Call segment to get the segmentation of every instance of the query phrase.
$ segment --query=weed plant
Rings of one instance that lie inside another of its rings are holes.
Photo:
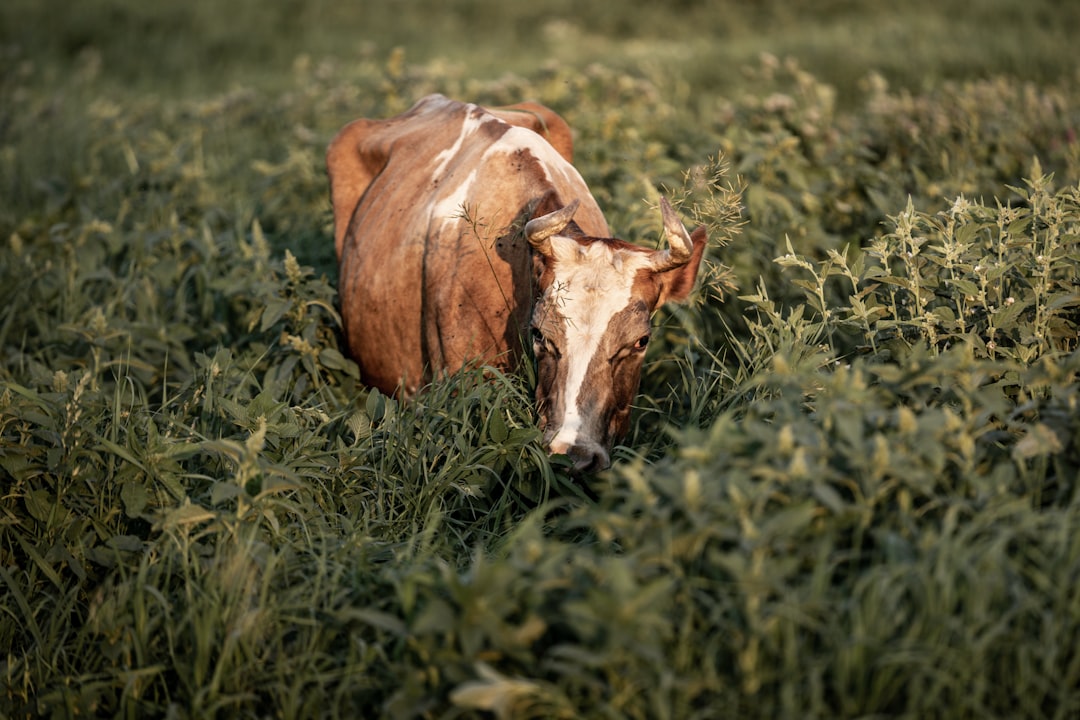
[[[0,713],[7,717],[78,716],[177,717],[1073,717],[1080,713],[1080,429],[1077,332],[1080,155],[1076,83],[1036,86],[1005,78],[960,82],[912,93],[871,76],[853,108],[840,109],[833,89],[794,62],[765,57],[746,71],[746,93],[688,99],[654,68],[545,66],[528,75],[480,81],[443,64],[417,65],[400,54],[348,65],[297,60],[292,86],[277,95],[243,88],[192,101],[110,96],[87,66],[45,94],[31,66],[4,81],[0,190],[0,479]],[[341,349],[322,151],[347,119],[393,114],[431,90],[497,105],[533,97],[561,111],[577,131],[577,163],[621,236],[648,245],[660,241],[654,203],[662,190],[715,238],[696,301],[659,314],[633,430],[610,472],[579,480],[542,452],[533,414],[530,373],[464,372],[439,382],[407,405],[368,389]]]

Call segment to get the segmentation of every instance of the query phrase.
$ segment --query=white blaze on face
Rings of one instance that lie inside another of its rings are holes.
[[[648,266],[648,256],[644,254],[620,252],[598,242],[583,245],[572,239],[554,235],[551,239],[556,262],[553,282],[546,292],[544,305],[559,313],[563,318],[566,343],[564,357],[568,363],[564,393],[564,414],[562,418],[548,418],[559,430],[549,443],[553,450],[571,447],[578,443],[583,420],[580,398],[588,381],[587,372],[614,317],[629,306],[631,301],[633,284],[639,270]]]

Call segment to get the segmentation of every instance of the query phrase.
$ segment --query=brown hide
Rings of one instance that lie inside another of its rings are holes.
[[[339,289],[347,347],[360,366],[363,381],[386,392],[412,392],[432,378],[432,370],[455,369],[474,359],[507,369],[515,363],[533,297],[531,253],[520,231],[545,196],[582,199],[576,223],[588,233],[606,237],[608,225],[577,172],[568,163],[573,151],[569,127],[557,114],[539,105],[526,103],[492,111],[434,96],[425,97],[403,115],[384,120],[360,119],[349,124],[333,139],[327,154],[335,228],[335,245],[340,264]],[[512,128],[525,128],[536,134],[533,141],[505,137]]]
[[[537,406],[547,449],[569,455],[581,472],[606,467],[612,444],[625,434],[650,331],[650,315],[663,302],[682,300],[692,289],[706,242],[704,228],[690,235],[665,199],[660,202],[669,248],[651,251],[612,238],[597,203],[570,162],[573,150],[569,126],[552,111],[532,102],[491,110],[434,95],[424,98],[403,115],[384,120],[358,120],[346,126],[331,143],[327,155],[335,229],[335,245],[340,264],[339,293],[346,344],[366,383],[388,393],[411,394],[437,374],[477,362],[511,370],[521,355],[523,338],[531,336],[538,369]]]
[[[358,119],[345,126],[333,139],[327,151],[326,160],[330,180],[337,256],[341,259],[343,239],[357,204],[375,176],[385,167],[392,144],[405,125],[432,106],[438,106],[435,95],[418,102],[408,113],[384,120]],[[556,113],[537,103],[526,102],[488,110],[492,115],[511,125],[528,129],[544,137],[569,164],[573,162],[573,146],[571,130],[566,122]]]

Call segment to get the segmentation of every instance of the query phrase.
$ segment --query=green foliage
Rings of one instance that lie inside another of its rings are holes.
[[[977,378],[985,370],[963,351],[923,357],[902,366],[856,367],[827,374],[782,366],[752,405],[722,414],[709,427],[680,434],[677,452],[657,467],[622,465],[606,518],[593,520],[594,527],[617,540],[622,554],[673,583],[667,596],[670,637],[662,647],[677,688],[670,697],[670,717],[691,717],[695,708],[725,708],[734,715],[818,717],[879,715],[964,717],[978,714],[1064,717],[1075,704],[1077,608],[1067,589],[1077,574],[1076,451],[1060,452],[1077,437],[1075,355],[1063,364],[1036,368],[1018,378]],[[1026,413],[1012,411],[1015,388],[1030,384],[1047,387]]]
[[[604,64],[552,62],[490,81],[447,63],[411,64],[403,51],[335,63],[298,57],[278,90],[240,88],[184,100],[119,90],[105,82],[91,52],[59,80],[22,50],[5,49],[16,68],[0,85],[0,524],[0,713],[6,717],[73,716],[224,717],[1074,717],[1080,710],[1080,543],[1078,346],[1080,159],[1076,81],[1034,85],[1004,78],[960,80],[914,90],[870,73],[850,98],[794,61],[762,56],[727,95],[692,92],[657,61],[638,62],[631,48]],[[539,446],[529,376],[472,369],[441,380],[408,404],[369,390],[341,349],[323,151],[333,132],[353,117],[392,115],[433,90],[494,105],[533,97],[559,110],[576,130],[577,163],[620,236],[646,245],[659,243],[658,193],[672,197],[687,221],[707,225],[711,240],[700,289],[690,303],[658,313],[633,429],[610,472],[578,480]],[[586,46],[592,37],[570,24],[545,31]],[[157,25],[161,9],[115,6]],[[210,12],[198,2],[185,18],[200,28]],[[610,37],[632,38],[633,28],[605,27]],[[684,2],[691,15],[717,6]]]
[[[979,357],[1007,357],[1027,365],[1044,354],[1077,350],[1076,307],[1080,302],[1076,284],[1080,222],[1080,186],[1053,193],[1049,176],[1026,182],[1029,189],[1014,189],[1024,204],[988,208],[959,197],[950,209],[933,215],[916,212],[910,200],[905,211],[889,219],[895,231],[874,240],[851,263],[845,254],[830,249],[827,260],[817,264],[795,254],[788,239],[788,252],[775,260],[780,266],[804,270],[812,279],[791,281],[803,290],[817,322],[812,331],[815,338],[827,337],[831,346],[843,345],[842,336],[854,335],[857,350],[883,357],[895,352],[904,358],[914,345],[942,349],[957,343],[970,344]],[[831,301],[830,281],[838,277],[848,295],[846,306]],[[772,315],[776,307],[762,294],[745,297]]]
[[[1080,24],[1080,6],[1051,0],[981,0],[976,13],[965,0],[911,0],[905,3],[766,0],[676,0],[666,3],[626,0],[617,5],[599,0],[552,0],[511,4],[494,0],[401,0],[364,4],[317,0],[232,0],[227,9],[212,0],[146,3],[135,0],[85,0],[76,4],[46,0],[8,0],[0,6],[0,48],[22,48],[52,81],[65,77],[73,60],[86,59],[115,87],[153,93],[221,93],[237,82],[277,86],[299,55],[330,56],[361,63],[379,60],[399,46],[419,62],[468,67],[474,76],[491,76],[506,72],[531,74],[550,57],[580,69],[596,63],[622,70],[648,65],[688,92],[730,94],[746,87],[741,69],[764,52],[801,58],[813,74],[828,77],[843,98],[853,97],[871,67],[899,86],[920,93],[929,81],[1010,75],[1045,84],[1071,77],[1075,69],[1072,29]]]

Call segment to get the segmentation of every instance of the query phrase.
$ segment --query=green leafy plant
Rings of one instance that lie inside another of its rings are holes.
[[[74,716],[201,717],[1072,717],[1080,709],[1077,586],[1080,576],[1077,239],[1080,204],[1076,81],[952,80],[930,73],[922,90],[873,74],[840,88],[797,61],[765,55],[743,67],[702,62],[698,46],[603,37],[570,23],[530,27],[530,47],[559,49],[558,59],[492,79],[474,67],[353,45],[341,61],[291,56],[273,82],[163,97],[110,82],[117,44],[54,66],[55,45],[0,49],[13,71],[0,77],[0,432],[0,711],[6,717]],[[687,304],[659,312],[631,432],[609,472],[578,479],[543,451],[534,416],[530,367],[510,376],[479,367],[441,378],[407,403],[369,389],[341,346],[323,155],[328,138],[349,119],[392,115],[433,90],[494,105],[534,98],[559,110],[576,130],[576,162],[620,237],[649,246],[660,241],[655,202],[661,192],[712,238],[698,292]],[[778,8],[723,4],[727,20],[749,29]],[[120,3],[111,22],[128,29],[134,13],[158,29],[169,5],[139,10]],[[724,77],[693,88],[669,68],[687,63]],[[200,3],[173,24],[205,30],[216,12]],[[221,53],[245,58],[269,38],[253,31]],[[410,17],[438,11],[418,1],[394,10]],[[639,18],[592,11],[596,26]],[[285,12],[260,7],[247,31]],[[789,8],[777,27],[799,27],[803,11]],[[73,13],[91,28],[109,19],[84,9]],[[611,55],[602,63],[577,62],[596,47]],[[704,23],[717,4],[684,8]],[[855,28],[861,11],[829,10]]]
[[[959,196],[949,210],[934,214],[916,212],[910,200],[905,211],[889,219],[895,230],[874,240],[850,262],[846,254],[830,250],[828,260],[816,264],[791,249],[776,261],[780,266],[805,271],[812,279],[792,281],[806,292],[807,302],[819,321],[814,334],[837,347],[844,334],[876,356],[887,350],[902,353],[921,343],[940,350],[959,343],[972,344],[980,357],[1011,359],[1027,365],[1045,354],[1066,353],[1077,349],[1076,307],[1080,302],[1077,284],[1077,230],[1080,219],[1080,188],[1070,187],[1054,193],[1051,177],[1041,176],[1014,190],[1021,198],[1020,204],[988,208]],[[829,284],[835,277],[848,293],[848,305],[833,306]]]

